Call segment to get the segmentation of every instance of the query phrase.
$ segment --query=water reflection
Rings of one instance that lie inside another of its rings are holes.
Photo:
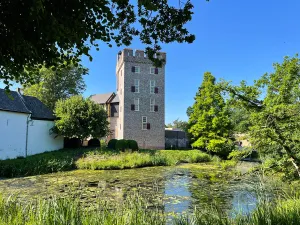
[[[76,171],[46,175],[4,180],[0,181],[0,191],[5,196],[13,194],[26,201],[31,198],[38,197],[46,198],[52,195],[56,195],[64,197],[69,196],[79,196],[80,200],[88,205],[97,204],[97,198],[114,202],[122,202],[131,192],[138,192],[143,196],[151,203],[157,204],[159,202],[168,214],[191,212],[196,207],[201,209],[212,205],[226,211],[233,217],[238,212],[248,213],[255,209],[257,202],[255,187],[259,181],[254,177],[249,175],[241,177],[237,177],[227,172],[223,171],[218,166],[207,164],[199,164],[195,165],[189,164],[175,167],[158,167],[113,171]]]

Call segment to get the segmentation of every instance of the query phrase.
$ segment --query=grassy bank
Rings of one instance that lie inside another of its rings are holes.
[[[80,149],[66,149],[29,156],[26,158],[21,158],[5,160],[0,160],[0,177],[7,177],[7,178],[45,174],[49,173],[67,171],[75,169],[91,169],[95,170],[124,169],[145,167],[154,166],[170,166],[177,165],[181,163],[192,163],[209,162],[213,160],[213,157],[206,153],[196,150],[141,150],[138,152],[118,152],[105,149],[96,149],[82,148]]]
[[[190,150],[186,151],[180,150],[156,150],[158,151],[150,150],[144,150],[144,151],[129,153],[109,153],[103,152],[87,154],[84,158],[80,158],[76,163],[78,169],[91,169],[95,170],[106,169],[123,169],[144,167],[151,166],[169,166],[176,165],[180,163],[193,163],[208,162],[212,160],[211,156],[198,150]]]
[[[59,199],[53,198],[49,200],[41,200],[37,202],[20,204],[17,200],[13,199],[5,200],[0,197],[0,225],[4,224],[17,225],[21,224],[52,225],[52,224],[65,225],[73,224],[80,225],[129,225],[166,225],[167,215],[162,211],[163,207],[156,205],[148,205],[143,199],[138,196],[132,196],[123,201],[113,205],[107,202],[100,202],[95,207],[87,209],[82,207],[80,201],[72,199]],[[294,199],[278,200],[272,203],[261,203],[256,210],[247,216],[228,217],[225,212],[221,212],[213,208],[208,210],[195,211],[192,215],[179,218],[173,218],[169,224],[180,225],[274,225],[300,224],[300,198],[292,198]]]
[[[26,158],[21,158],[4,160],[0,160],[0,177],[14,177],[36,175],[71,170],[76,168],[75,161],[85,153],[93,150],[90,149],[83,148],[81,149],[66,149],[38,154],[37,155],[29,156]]]

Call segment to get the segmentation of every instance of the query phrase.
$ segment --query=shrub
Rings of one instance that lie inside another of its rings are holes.
[[[248,149],[244,149],[246,150],[235,150],[233,151],[229,154],[228,159],[239,160],[243,159],[244,158],[249,157],[251,154],[252,150]]]
[[[127,140],[123,139],[119,140],[118,139],[116,145],[115,149],[121,151],[126,151],[124,150],[129,148],[129,142]]]
[[[82,143],[80,139],[78,138],[65,138],[64,141],[64,147],[67,148],[77,148],[81,147]]]
[[[110,149],[111,149],[115,150],[116,148],[116,144],[118,140],[116,139],[111,139],[108,143],[107,147]]]
[[[37,175],[56,172],[67,171],[72,170],[76,168],[75,163],[75,159],[81,156],[85,153],[92,150],[81,148],[76,149],[65,149],[33,155],[25,158],[10,159],[4,160],[0,160],[0,177],[15,177],[26,176]]]
[[[95,138],[91,139],[88,141],[88,146],[91,147],[100,147],[101,145],[99,139]]]
[[[141,152],[127,153],[122,152],[118,154],[105,154],[101,153],[99,158],[99,153],[91,154],[84,158],[79,159],[76,163],[78,169],[91,169],[95,170],[106,169],[119,169],[134,168],[152,166],[171,166],[176,165],[183,162],[192,163],[208,162],[211,161],[211,156],[198,150],[189,150],[185,151],[173,150],[151,150],[147,151],[143,150]],[[125,140],[120,140],[122,144]]]
[[[129,149],[131,149],[132,151],[136,151],[140,148],[138,148],[138,143],[134,140],[128,140],[128,143],[129,147],[128,145]]]
[[[258,158],[258,154],[257,151],[253,150],[249,148],[245,148],[241,150],[235,150],[230,153],[228,157],[228,159],[236,160],[240,160],[248,157],[253,158]]]

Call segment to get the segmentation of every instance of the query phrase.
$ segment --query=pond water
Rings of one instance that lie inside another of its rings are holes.
[[[0,181],[0,191],[4,196],[15,195],[21,200],[27,201],[38,197],[47,198],[56,195],[63,197],[68,196],[74,196],[80,199],[87,207],[91,207],[99,198],[105,200],[114,202],[123,201],[130,193],[137,192],[151,203],[162,205],[165,211],[170,214],[178,213],[183,214],[193,210],[195,206],[199,208],[214,205],[220,209],[225,210],[233,217],[237,212],[248,213],[255,209],[257,202],[257,190],[262,188],[261,177],[243,174],[254,165],[248,162],[243,162],[238,165],[236,169],[228,172],[213,164],[186,164],[174,167],[154,167],[125,170],[116,170],[98,171],[82,170],[21,178],[9,179]]]

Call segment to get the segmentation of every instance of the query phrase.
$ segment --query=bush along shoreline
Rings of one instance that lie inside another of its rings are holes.
[[[76,163],[77,169],[107,170],[114,169],[125,169],[145,167],[154,166],[172,166],[177,165],[181,163],[195,163],[208,162],[212,161],[212,157],[208,154],[197,150],[142,150],[138,152],[118,152],[114,153],[110,152],[107,153],[103,152],[95,153],[95,152],[88,154],[84,157],[79,159]]]

